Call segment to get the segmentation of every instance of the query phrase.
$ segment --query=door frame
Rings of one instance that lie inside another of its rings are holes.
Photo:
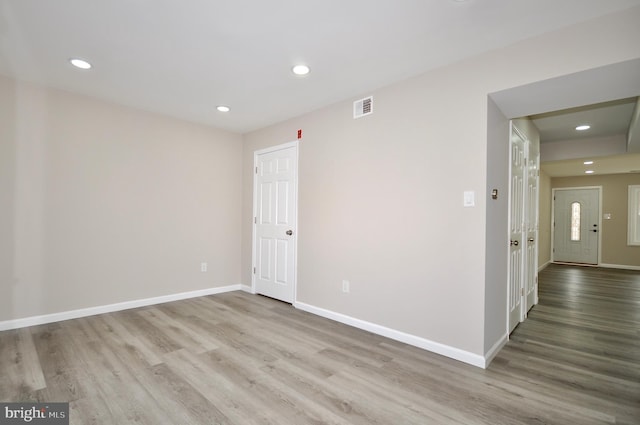
[[[578,264],[587,267],[599,267],[602,262],[601,255],[602,257],[602,214],[603,200],[602,198],[603,186],[581,186],[579,187],[568,187],[552,188],[551,195],[551,252],[551,263],[562,264]],[[555,197],[556,191],[573,190],[579,190],[581,189],[597,189],[598,191],[598,238],[598,247],[597,264],[568,263],[555,261],[554,243],[555,235]]]
[[[256,230],[257,224],[257,198],[258,194],[257,179],[258,158],[261,155],[291,148],[295,149],[296,162],[295,177],[293,183],[294,206],[295,214],[295,232],[293,244],[293,299],[292,304],[295,305],[297,298],[297,286],[298,230],[298,186],[299,164],[299,139],[294,141],[254,151],[253,158],[253,166],[252,173],[253,177],[252,214],[252,248],[251,293],[256,295],[256,263],[257,249],[256,238],[257,234]]]

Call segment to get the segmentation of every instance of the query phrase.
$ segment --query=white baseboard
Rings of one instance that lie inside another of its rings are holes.
[[[550,259],[549,261],[538,267],[538,272],[540,272],[542,271],[552,263]]]
[[[600,266],[598,267],[608,268],[619,269],[632,270],[636,270],[640,271],[640,266],[624,265],[610,264],[602,263],[598,265]]]
[[[307,312],[323,317],[380,335],[448,357],[457,360],[485,369],[489,362],[483,356],[466,351],[453,347],[389,328],[328,310],[299,302],[295,302],[294,307]]]
[[[485,365],[484,368],[486,368],[498,353],[507,343],[509,339],[509,335],[505,334],[492,346],[490,350],[486,352],[484,357],[485,361]]]
[[[57,313],[4,321],[0,322],[0,331],[22,328],[84,317],[141,307],[192,298],[240,290],[242,285],[237,284],[221,287],[211,288],[156,297],[87,308]]]
[[[254,294],[256,293],[252,290],[252,286],[250,285],[241,285],[241,288],[240,288],[242,291]]]
[[[600,266],[602,265],[598,264],[576,263],[559,261],[553,261],[553,264],[562,265],[572,266],[590,268],[595,268],[602,267]]]
[[[611,264],[606,263],[594,264],[569,263],[566,262],[553,262],[556,264],[565,265],[569,265],[585,267],[591,267],[596,268],[598,267],[603,268],[607,268],[627,270],[640,270],[640,266],[627,265]]]

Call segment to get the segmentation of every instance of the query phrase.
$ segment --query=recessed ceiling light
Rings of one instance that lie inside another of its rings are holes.
[[[230,108],[228,106],[220,105],[215,108],[220,112],[229,112],[230,110]]]
[[[90,63],[84,60],[77,58],[73,58],[68,61],[72,64],[72,65],[78,68],[83,69],[89,69],[93,66]]]
[[[310,68],[308,66],[304,65],[297,65],[292,68],[292,72],[297,75],[301,76],[306,75],[310,72]]]
[[[584,161],[583,164],[586,165],[590,165],[594,163],[594,161]]]
[[[592,174],[595,172],[592,170],[589,170],[585,171],[585,174]]]
[[[584,124],[586,125],[580,125],[575,128],[578,131],[584,131],[589,129],[592,127],[589,125]]]

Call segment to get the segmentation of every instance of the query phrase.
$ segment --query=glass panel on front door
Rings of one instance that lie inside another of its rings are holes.
[[[581,241],[581,231],[580,227],[581,221],[581,206],[579,202],[575,202],[571,204],[571,241]]]

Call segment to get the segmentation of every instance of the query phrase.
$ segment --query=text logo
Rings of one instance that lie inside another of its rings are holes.
[[[41,425],[69,425],[69,403],[0,403],[0,425],[30,424]]]

